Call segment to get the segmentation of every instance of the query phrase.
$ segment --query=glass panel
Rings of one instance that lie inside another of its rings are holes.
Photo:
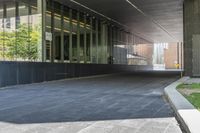
[[[116,41],[114,45],[114,63],[116,64],[120,64],[121,55],[119,46],[121,42],[121,31],[118,29],[116,29],[115,38]]]
[[[69,33],[70,29],[69,18],[69,9],[66,7],[64,7],[64,27],[63,25],[64,29],[64,61],[69,62]]]
[[[82,13],[80,13],[80,63],[84,63],[84,34],[85,30],[84,25],[84,14]]]
[[[96,56],[97,51],[96,47],[97,49],[96,44],[96,19],[92,19],[93,22],[91,23],[93,24],[92,27],[92,32],[93,36],[92,34],[93,38],[93,42],[92,45],[93,43],[92,48],[92,54],[93,52],[92,57],[92,63],[96,63],[97,59],[97,54]]]
[[[109,56],[108,51],[108,25],[106,24],[104,24],[104,36],[103,41],[104,39],[103,49],[104,53],[103,54],[103,62],[104,64],[108,64],[108,54]]]
[[[4,50],[3,52],[3,47],[4,43],[3,45],[4,41],[4,31],[3,33],[4,29],[4,27],[3,29],[4,25],[3,20],[4,22],[3,16],[4,12],[3,8],[3,4],[0,4],[0,61],[4,60],[3,54]]]
[[[113,64],[116,64],[116,52],[115,47],[117,42],[116,37],[117,39],[117,31],[115,27],[114,27],[112,32],[113,38],[113,43],[112,41],[113,45]]]
[[[85,27],[86,35],[86,62],[89,63],[90,63],[90,36],[91,30],[90,32],[91,28],[90,21],[90,17],[88,16],[86,16],[86,23]]]
[[[37,6],[37,1],[32,1],[28,4],[26,0],[22,0],[25,2],[17,2],[13,1],[9,1],[4,3],[0,5],[0,32],[1,36],[0,43],[0,60],[4,60],[11,61],[15,60],[22,61],[36,61],[40,59],[41,57],[41,14],[39,14]],[[4,15],[4,20],[3,18]]]
[[[26,61],[29,59],[29,50],[30,44],[29,46],[30,41],[29,34],[30,36],[29,32],[30,28],[29,30],[29,9],[27,5],[25,3],[19,2],[18,7],[19,13],[17,19],[18,19],[17,22],[17,34],[16,38],[17,52],[17,60],[21,60]]]
[[[72,60],[73,62],[77,62],[77,12],[78,11],[74,10],[72,12]]]
[[[33,0],[35,1],[31,1],[30,11],[29,20],[29,34],[30,38],[29,51],[29,60],[34,61],[41,61],[42,59],[42,26],[41,28],[42,22],[42,16],[40,12],[39,12],[41,7],[37,7],[37,1]]]
[[[108,47],[107,51],[108,55],[108,64],[112,64],[112,27],[109,27],[108,30],[108,44],[107,49]],[[109,26],[110,26],[110,25],[109,24]]]
[[[47,36],[46,34],[46,40],[46,60],[49,61],[51,60],[51,52],[52,38],[52,21],[51,23],[52,19],[52,14],[51,10],[52,12],[52,7],[50,6],[52,6],[50,1],[48,0],[47,3],[46,19],[46,33],[47,34],[48,34],[49,38],[47,38]]]
[[[101,64],[102,58],[102,51],[101,38],[101,27],[102,29],[101,23],[102,22],[98,21],[98,53],[97,51],[98,55],[98,64]]]
[[[54,43],[55,49],[55,60],[56,60],[60,61],[61,59],[61,5],[59,3],[55,2],[54,5],[54,10],[55,8],[54,13],[54,33],[55,45]]]
[[[16,52],[15,37],[15,8],[16,10],[15,6],[15,2],[6,2],[4,15],[4,22],[3,20],[4,24],[3,23],[4,31],[4,38],[3,47],[4,53],[3,51],[4,55],[4,59],[8,61],[11,61],[15,59]],[[19,8],[24,8],[23,6]]]

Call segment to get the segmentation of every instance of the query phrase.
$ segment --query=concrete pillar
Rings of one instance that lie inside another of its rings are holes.
[[[184,63],[185,75],[188,76],[193,76],[195,72],[193,70],[194,66],[193,53],[194,49],[193,48],[193,37],[197,35],[200,35],[200,0],[184,0],[184,35]],[[198,61],[197,59],[196,61]],[[199,65],[198,67],[200,67]]]

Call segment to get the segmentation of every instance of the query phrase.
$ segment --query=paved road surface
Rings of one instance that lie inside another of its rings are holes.
[[[13,87],[4,90],[0,90],[0,133],[181,133],[179,126],[169,105],[163,98],[163,88],[177,79],[169,76],[166,77],[151,75],[146,76],[130,74],[122,74],[120,75],[115,75],[103,77],[72,80],[59,81]]]

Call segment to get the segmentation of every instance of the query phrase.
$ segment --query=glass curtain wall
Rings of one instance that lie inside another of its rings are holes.
[[[3,4],[0,4],[0,61],[4,60],[4,22],[3,24],[4,18],[4,8]]]
[[[98,53],[97,51],[98,55],[98,63],[101,64],[108,64],[108,52],[107,54],[108,50],[107,52],[108,48],[108,32],[107,23],[103,21],[101,21],[97,23],[98,29],[98,49],[97,47]]]
[[[92,63],[95,63],[93,64],[97,63],[97,46],[96,31],[96,21],[98,21],[94,18],[92,18],[92,26],[91,24],[92,28],[91,26],[92,36],[92,52],[91,59]]]
[[[84,21],[85,17],[84,13],[79,13],[80,17],[79,15],[80,19],[80,23],[79,21],[80,29],[79,28],[80,34],[80,36],[79,34],[80,38],[80,48],[79,52],[80,58],[80,63],[84,63],[84,56],[85,58],[84,54],[85,56],[84,51],[84,47],[85,45],[84,44],[85,40],[84,42],[85,30],[84,23],[85,19]]]
[[[126,32],[125,30],[117,26],[102,18],[100,19],[84,12],[73,9],[65,5],[53,0],[0,0],[0,61],[34,61],[55,62],[78,63],[110,64],[128,64],[132,65],[145,64],[150,64],[151,60],[147,56],[152,57],[147,52],[151,53],[152,46],[147,48],[147,44],[153,44],[131,33]]]
[[[102,61],[103,59],[102,63],[104,64],[108,64],[108,55],[109,57],[108,50],[108,27],[107,23],[104,23],[102,29],[103,27],[102,32],[102,50],[103,48],[102,52],[103,56],[102,54]]]
[[[113,29],[112,25],[109,25],[108,27],[108,31],[107,35],[108,39],[106,40],[108,41],[107,46],[108,44],[107,48],[107,52],[108,60],[107,59],[108,63],[109,64],[113,64],[113,41],[112,43],[113,37]]]
[[[28,0],[8,0],[6,1],[0,1],[1,2],[0,9],[0,60],[7,61],[41,61],[41,46],[42,48],[41,41],[42,37],[41,26],[41,9],[40,5],[37,0],[30,1]]]
[[[52,22],[53,18],[52,16],[53,14],[51,6],[52,8],[52,1],[48,0],[46,1],[46,5],[45,20],[46,22],[45,23],[46,27],[45,25],[45,47],[46,49],[45,54],[46,58],[45,60],[49,62],[51,61],[52,53],[51,51],[52,47],[52,39],[53,41],[52,34],[52,28],[53,30],[52,26]]]
[[[120,44],[121,40],[121,31],[118,29],[116,29],[115,32],[115,36],[114,51],[114,64],[122,64],[120,62],[121,58],[121,54],[120,50],[122,50],[120,47],[121,42]]]
[[[91,27],[91,21],[89,20],[91,20],[89,15],[87,14],[85,19],[86,19],[84,27],[85,29],[86,39],[85,37],[86,41],[86,63],[91,63],[91,38],[92,40],[90,33],[91,35],[91,29],[92,25]]]
[[[42,15],[41,11],[42,9],[41,4],[42,6],[41,0],[40,2],[35,0],[31,0],[30,2],[29,0],[29,42],[30,40],[28,49],[29,53],[29,60],[36,61],[42,61]]]
[[[97,23],[97,28],[98,38],[97,36],[98,40],[98,46],[97,50],[99,51],[97,51],[98,55],[97,63],[100,64],[102,64],[102,38],[101,40],[102,32],[102,23],[103,22],[99,21]]]
[[[6,60],[10,61],[15,60],[15,58],[17,55],[17,51],[15,46],[16,40],[16,36],[15,31],[16,33],[16,28],[15,26],[16,20],[15,18],[16,14],[15,12],[16,6],[15,2],[7,1],[9,2],[4,3],[4,19],[3,21],[4,25],[3,23],[4,31],[3,29],[4,33],[4,37],[3,41],[4,40],[3,44],[4,56],[3,56],[5,61]],[[25,54],[26,54],[25,50],[24,53]]]
[[[61,30],[61,23],[62,25],[61,19],[62,21],[61,17],[62,13],[61,15],[61,5],[59,3],[55,2],[54,3],[54,11],[53,15],[54,21],[53,20],[54,25],[53,28],[54,26],[53,38],[54,36],[53,40],[55,41],[53,41],[54,45],[53,43],[54,47],[53,55],[54,57],[54,61],[59,62],[61,61],[61,37],[63,30],[62,28]]]
[[[114,26],[112,32],[113,40],[112,38],[113,52],[113,58],[111,59],[115,65],[117,62],[117,58],[116,60],[117,54],[116,48],[117,44],[117,28],[115,27]]]
[[[47,61],[58,62],[81,63],[96,63],[96,61],[93,62],[93,58],[96,58],[95,53],[93,57],[93,46],[95,46],[95,50],[97,50],[96,45],[96,26],[95,19],[94,19],[89,15],[70,8],[52,0],[47,0],[46,17],[46,45],[45,43],[46,51],[46,59]]]
[[[64,39],[63,41],[64,45],[64,50],[63,48],[64,52],[63,50],[64,56],[64,62],[68,62],[69,64],[69,45],[70,31],[70,25],[69,12],[69,8],[65,7],[63,7],[63,11],[64,19],[63,25]]]
[[[77,11],[76,10],[72,10],[72,28],[71,26],[72,30],[72,61],[73,63],[77,63],[77,59],[78,55],[77,50],[77,41],[78,37],[77,39],[78,35],[77,37],[78,32],[77,27],[78,23],[77,18]]]
[[[29,16],[30,12],[29,5],[25,3],[21,2],[18,2],[18,6],[17,8],[18,12],[17,17],[18,15],[18,18],[16,26],[17,26],[16,29],[17,29],[16,34],[16,42],[18,47],[17,50],[17,59],[20,60],[26,60],[32,57],[31,56],[30,54],[29,56],[30,44],[30,34],[31,26],[29,22],[30,21]],[[21,43],[22,42],[24,43]]]
[[[116,27],[112,28],[112,34],[113,40],[112,38],[113,55],[113,63],[116,64],[120,64],[137,65],[152,65],[153,47],[153,43],[150,42],[144,39],[133,34],[127,32]],[[112,52],[112,51],[110,52],[111,54]]]

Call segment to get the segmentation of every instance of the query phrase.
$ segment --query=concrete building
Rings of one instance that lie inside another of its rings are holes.
[[[200,72],[198,65],[199,64],[198,53],[198,37],[199,32],[198,23],[198,0],[191,1],[187,0],[184,1],[180,0],[173,2],[169,0],[164,3],[156,5],[152,2],[146,3],[135,1],[135,2],[127,0],[123,1],[115,1],[119,8],[124,9],[120,12],[114,8],[109,8],[112,4],[112,0],[107,3],[107,1],[101,1],[101,3],[95,3],[89,0],[84,1],[80,0],[76,1],[72,0],[65,1],[49,0],[1,0],[0,11],[0,59],[2,64],[10,64],[6,61],[13,61],[9,63],[19,63],[18,61],[29,64],[30,62],[35,65],[37,61],[45,63],[49,62],[58,65],[58,63],[63,63],[63,65],[74,63],[75,64],[117,64],[126,65],[128,64],[127,57],[131,57],[128,55],[138,55],[144,58],[148,57],[146,65],[151,65],[151,57],[152,51],[150,47],[146,49],[142,45],[166,42],[169,43],[184,43],[184,57],[184,65],[185,75],[194,76],[198,76]],[[18,78],[12,82],[7,84],[16,84],[21,83]],[[100,7],[104,5],[109,5],[105,9]],[[119,50],[122,45],[125,50]],[[129,11],[130,10],[136,14],[131,14]],[[147,54],[141,51],[148,51]],[[165,8],[170,5],[170,9]],[[169,68],[173,68],[171,63]],[[12,72],[17,70],[8,70]],[[137,54],[142,52],[143,55]],[[44,79],[40,81],[48,80],[43,78]],[[165,58],[168,60],[169,56]],[[56,77],[54,72],[53,76]],[[34,82],[34,80],[29,82]]]
[[[137,58],[145,68],[152,68],[152,52],[151,47],[143,47],[143,45],[166,42],[171,43],[173,42],[183,44],[184,54],[180,59],[184,65],[185,75],[192,76],[198,76],[200,72],[198,65],[199,65],[198,51],[199,47],[198,14],[198,0],[191,1],[187,0],[184,1],[180,0],[173,1],[169,0],[163,3],[156,2],[158,5],[154,4],[155,2],[143,2],[126,0],[122,1],[117,0],[114,3],[120,7],[112,7],[112,0],[109,1],[93,2],[89,0],[84,1],[80,0],[75,1],[73,0],[62,1],[52,0],[1,0],[0,11],[0,58],[2,66],[1,71],[12,71],[12,74],[4,75],[1,77],[6,77],[12,75],[16,78],[11,81],[1,79],[1,86],[25,83],[29,83],[48,80],[48,78],[44,76],[40,80],[36,81],[32,79],[27,82],[27,78],[21,79],[19,70],[24,72],[26,67],[14,69],[10,65],[21,63],[25,65],[30,63],[34,65],[41,64],[63,65],[63,72],[53,72],[49,75],[54,75],[51,79],[71,77],[66,74],[64,66],[68,64],[69,66],[73,64],[79,65],[92,64],[115,64],[122,65],[133,64],[137,65],[137,63],[128,63],[127,58],[132,58],[128,60],[133,60],[133,56],[137,55],[143,58]],[[11,67],[13,70],[3,70]],[[37,70],[32,70],[36,73],[41,73]],[[146,63],[142,61],[148,57]],[[167,63],[170,67],[172,69],[172,64]],[[165,60],[170,60],[168,55]],[[104,5],[109,5],[104,9]],[[60,75],[55,73],[65,73]],[[120,13],[118,8],[122,9]],[[77,70],[73,68],[75,72]],[[46,73],[42,75],[48,75]],[[170,6],[170,8],[165,7]]]
[[[130,132],[143,133],[182,133],[181,129],[169,104],[163,96],[165,87],[179,78],[183,71],[185,76],[198,77],[200,74],[200,0],[0,0],[0,115],[0,133],[13,132],[26,133],[35,132],[44,133],[48,132],[55,133],[61,133],[65,132],[74,133],[126,133]],[[180,70],[156,71],[152,68],[155,64],[162,65],[164,64],[167,69],[174,69],[175,64],[180,64]]]
[[[0,11],[0,53],[1,67],[0,72],[2,70],[0,86],[39,82],[88,75],[100,73],[110,73],[109,69],[102,69],[104,67],[99,67],[100,70],[91,69],[92,65],[95,66],[99,64],[104,64],[105,68],[107,68],[106,64],[113,64],[124,65],[125,68],[127,64],[127,54],[135,54],[130,52],[131,49],[126,45],[134,47],[140,43],[147,44],[152,44],[151,40],[149,40],[131,31],[120,24],[100,14],[90,10],[78,4],[81,8],[77,8],[77,3],[68,1],[64,4],[62,1],[46,0],[32,0],[34,1],[26,0],[1,0]],[[83,75],[79,68],[82,66],[86,66],[87,69]],[[150,63],[141,66],[141,69],[146,68],[151,68]],[[7,76],[12,74],[13,80],[2,78]],[[140,50],[137,48],[133,52],[141,54]],[[45,69],[48,65],[49,71],[45,73]],[[118,70],[117,66],[113,65],[114,69]],[[73,64],[72,68],[69,69],[64,66],[69,67]],[[31,64],[32,69],[27,68],[30,64]],[[87,72],[87,70],[94,70],[92,72]],[[39,66],[45,64],[44,67]],[[77,68],[73,66],[77,64]],[[31,72],[33,75],[29,76]]]

